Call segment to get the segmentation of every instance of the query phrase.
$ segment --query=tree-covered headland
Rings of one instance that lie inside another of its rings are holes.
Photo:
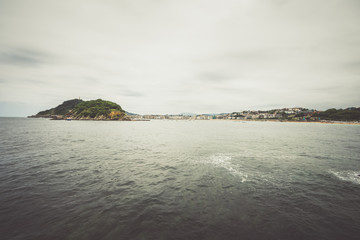
[[[130,119],[120,105],[110,101],[106,101],[101,99],[86,101],[79,99],[72,99],[64,102],[58,106],[54,108],[48,110],[42,111],[35,115],[30,117],[40,118],[43,117],[45,118],[60,119],[88,120],[130,120]]]

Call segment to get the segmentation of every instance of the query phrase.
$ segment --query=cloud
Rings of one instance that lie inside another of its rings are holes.
[[[45,102],[55,106],[67,99],[79,97],[86,99],[101,98],[116,101],[128,111],[140,113],[195,112],[221,112],[255,108],[261,106],[303,106],[312,108],[341,107],[360,104],[360,100],[355,93],[360,83],[359,64],[360,57],[359,1],[349,0],[320,0],[309,3],[301,0],[244,1],[234,0],[223,2],[209,0],[175,1],[124,1],[96,0],[85,3],[78,0],[69,1],[19,0],[0,3],[0,102],[28,102],[39,105]],[[331,97],[331,101],[323,101]]]
[[[230,76],[223,73],[209,72],[205,72],[198,74],[197,77],[200,80],[206,82],[217,82],[215,83],[230,81],[232,78]]]
[[[350,71],[352,73],[360,74],[360,57],[359,59],[346,62],[342,64],[341,64],[340,68],[341,67],[347,71]]]
[[[3,64],[13,65],[21,67],[33,67],[39,65],[39,64],[47,62],[48,60],[46,55],[40,52],[33,50],[27,49],[23,49],[17,48],[19,49],[12,49],[5,51],[0,52],[0,63]]]
[[[145,95],[146,94],[137,91],[131,90],[127,90],[123,89],[119,91],[122,96],[131,97],[144,97]]]

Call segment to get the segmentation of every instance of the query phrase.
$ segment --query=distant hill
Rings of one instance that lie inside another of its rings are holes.
[[[132,113],[125,111],[125,113],[129,116],[133,116],[138,115],[140,114]]]
[[[349,107],[351,108],[342,109],[338,109],[332,108],[322,112],[320,112],[314,115],[316,117],[318,117],[323,120],[343,121],[359,121],[360,119],[360,106],[359,108],[353,107]]]
[[[86,120],[130,120],[130,119],[120,105],[113,102],[107,101],[101,99],[86,101],[79,99],[74,99],[66,101],[54,108],[48,110],[42,111],[35,115],[29,117],[36,118],[49,118],[59,120],[63,119]]]

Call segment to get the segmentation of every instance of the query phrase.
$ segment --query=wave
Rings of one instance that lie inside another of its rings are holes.
[[[204,162],[212,165],[216,167],[217,167],[225,169],[233,175],[241,178],[241,182],[243,182],[247,181],[248,175],[242,172],[241,172],[236,169],[236,165],[231,162],[232,158],[231,156],[223,154],[213,154],[215,155],[211,155],[208,159],[207,158]]]
[[[360,171],[347,170],[345,171],[339,171],[329,170],[329,173],[333,174],[335,176],[339,179],[344,181],[351,182],[356,184],[360,184]]]

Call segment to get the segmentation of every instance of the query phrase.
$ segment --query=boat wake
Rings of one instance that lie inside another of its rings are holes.
[[[241,180],[241,182],[245,182],[247,180],[248,176],[248,175],[242,172],[241,172],[236,169],[237,167],[236,165],[232,163],[232,157],[228,155],[220,154],[213,154],[215,155],[211,155],[208,159],[207,158],[204,162],[208,164],[212,165],[216,167],[226,169],[228,172],[234,176],[239,177]]]
[[[351,182],[355,184],[360,184],[360,171],[354,171],[350,170],[344,171],[339,171],[329,170],[329,173],[333,174],[335,176],[339,179],[344,181]]]

